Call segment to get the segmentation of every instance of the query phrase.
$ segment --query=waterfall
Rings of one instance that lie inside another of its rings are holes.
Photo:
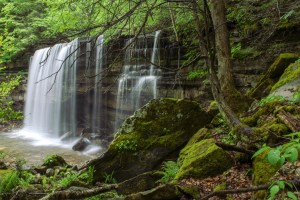
[[[78,47],[79,47],[77,39],[67,44],[58,44],[50,48],[41,49],[35,52],[30,64],[24,116],[24,129],[31,132],[37,132],[45,136],[50,135],[58,137],[66,132],[70,132],[75,133],[76,129],[76,76]]]
[[[115,131],[120,125],[124,119],[130,115],[136,110],[147,103],[151,99],[157,98],[157,82],[161,74],[161,70],[156,67],[156,65],[159,65],[159,47],[160,31],[156,31],[153,35],[141,36],[136,39],[134,42],[133,39],[129,39],[125,45],[129,45],[125,53],[125,63],[123,67],[123,71],[118,81],[117,103],[117,107],[115,123]]]
[[[69,43],[61,44],[56,44],[54,47],[37,50],[31,59],[28,78],[24,116],[24,127],[18,134],[25,137],[41,141],[39,144],[46,145],[62,145],[61,139],[71,142],[78,138],[78,117],[79,113],[87,112],[86,114],[89,118],[82,128],[89,127],[93,129],[100,129],[101,127],[99,116],[101,112],[101,74],[103,66],[103,36],[99,36],[96,41],[92,39],[76,39]],[[85,84],[83,88],[91,88],[89,94],[85,92],[81,93],[79,91],[82,86],[82,75],[84,70],[89,71],[89,74],[84,74],[89,83]],[[88,102],[86,98],[90,99]]]

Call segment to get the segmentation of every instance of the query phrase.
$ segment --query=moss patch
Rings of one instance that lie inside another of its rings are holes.
[[[269,163],[266,159],[268,152],[264,152],[263,154],[256,156],[253,162],[253,184],[257,186],[258,185],[262,185],[270,182],[270,180],[275,174],[278,170],[279,169]],[[267,194],[267,192],[265,191],[260,191],[255,194],[256,198],[257,199],[265,199]]]
[[[225,151],[214,144],[214,139],[206,139],[191,145],[187,145],[180,153],[180,157],[179,159],[182,164],[177,175],[176,174],[176,179],[181,179],[193,177],[194,178],[203,178],[217,175],[222,173],[231,167],[233,163],[231,158]]]

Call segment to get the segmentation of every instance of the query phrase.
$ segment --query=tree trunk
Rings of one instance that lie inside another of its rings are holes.
[[[236,92],[235,89],[233,77],[233,71],[231,59],[231,51],[230,46],[229,35],[227,26],[226,21],[226,10],[225,5],[223,0],[211,0],[211,15],[213,23],[215,38],[216,51],[218,63],[218,75],[221,87],[221,89],[223,93],[232,92]]]

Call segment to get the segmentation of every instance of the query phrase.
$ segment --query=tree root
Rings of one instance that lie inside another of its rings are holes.
[[[114,184],[110,185],[101,187],[98,187],[90,189],[78,191],[67,190],[54,192],[40,199],[43,200],[54,200],[61,199],[59,200],[68,199],[82,199],[82,198],[94,196],[100,193],[106,192],[114,189],[118,188],[118,184]]]
[[[215,191],[199,199],[202,200],[207,200],[212,197],[215,196],[221,196],[229,194],[233,194],[244,193],[257,191],[262,190],[268,189],[272,184],[263,184],[265,185],[255,186],[256,187],[242,188],[238,189],[224,190]],[[295,187],[300,187],[300,180],[294,180],[292,181],[287,182],[291,184]]]

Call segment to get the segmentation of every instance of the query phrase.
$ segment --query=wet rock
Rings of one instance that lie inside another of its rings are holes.
[[[186,100],[170,99],[156,99],[151,101],[145,106],[135,112],[133,116],[126,119],[117,132],[114,141],[111,143],[107,152],[97,159],[90,162],[90,165],[94,165],[95,172],[94,175],[95,180],[102,180],[105,174],[113,174],[113,178],[120,182],[136,176],[145,172],[153,170],[162,163],[162,161],[173,156],[178,156],[180,148],[184,146],[193,135],[201,128],[211,121],[212,116],[208,114],[195,102]]]
[[[91,144],[90,140],[86,138],[82,138],[77,141],[79,142],[75,142],[77,143],[71,148],[75,151],[82,151],[88,146]]]
[[[86,138],[90,140],[92,137],[93,130],[90,128],[84,128],[81,132],[81,136],[80,134],[81,138]]]

